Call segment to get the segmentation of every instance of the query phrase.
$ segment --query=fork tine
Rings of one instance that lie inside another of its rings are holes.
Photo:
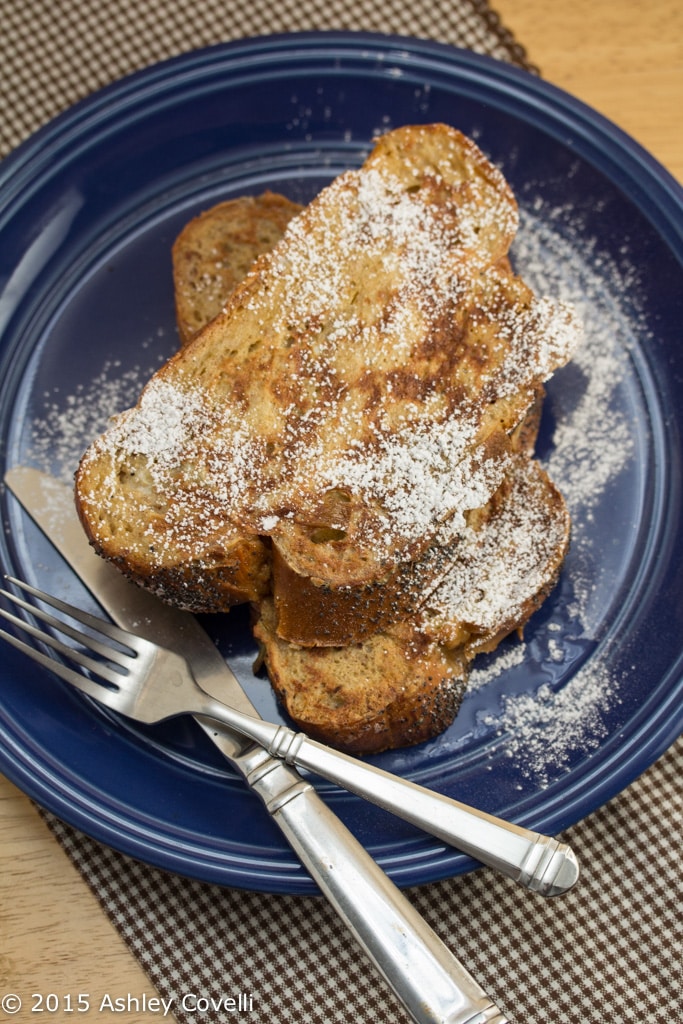
[[[104,644],[95,637],[89,635],[52,615],[36,605],[26,601],[9,591],[0,588],[0,595],[4,596],[14,604],[30,612],[37,618],[64,634],[81,643],[100,655],[125,667],[127,658],[109,645]],[[42,641],[46,636],[43,631],[38,631],[24,620],[0,610],[1,615]],[[80,616],[75,614],[75,609],[71,612],[68,605],[64,605],[65,612],[78,621]],[[58,601],[45,594],[46,603],[57,605]],[[61,653],[70,653],[74,649],[70,647],[60,647]],[[36,596],[42,597],[41,592],[36,590]]]
[[[140,640],[136,635],[113,624],[65,602],[54,596],[42,591],[19,579],[6,574],[5,579],[20,589],[101,634],[114,640],[122,646],[133,652],[137,652],[137,644]],[[26,602],[16,595],[2,591],[16,603],[20,604],[29,611],[36,611],[36,606]],[[104,651],[105,655],[109,655],[111,649],[108,645]]]
[[[123,675],[105,663],[90,657],[81,651],[65,643],[60,639],[7,611],[0,608],[0,616],[31,636],[44,643],[56,651],[117,687],[125,680]],[[58,631],[63,631],[86,647],[91,646],[91,638],[86,634],[74,629],[50,614],[15,597],[10,592],[0,589],[0,594],[28,609],[39,618]],[[22,641],[18,641],[24,645],[21,649],[36,650]],[[109,658],[109,653],[98,643],[105,657]],[[2,630],[2,635],[7,639],[10,635]],[[47,658],[52,664],[53,659]]]
[[[23,608],[55,630],[75,640],[84,648],[100,655],[105,661],[97,660],[82,651],[64,643],[61,639],[4,609],[0,609],[0,616],[31,636],[44,643],[118,689],[125,683],[129,670],[127,664],[137,653],[130,644],[125,644],[132,654],[127,655],[74,627],[41,608],[0,587],[0,594],[16,605]],[[12,577],[6,576],[8,580],[47,603],[59,609],[76,621],[83,621],[102,635],[113,633],[120,644],[127,638],[125,632],[115,627],[109,632],[109,624]],[[20,640],[22,650],[29,653],[35,649]],[[2,630],[2,636],[12,642],[11,635]],[[119,665],[125,674],[115,669],[112,665]]]
[[[111,704],[115,693],[101,684],[93,681],[81,673],[72,669],[5,630],[0,629],[0,637],[41,665],[78,689],[102,703]],[[13,620],[17,618],[0,609],[0,613],[3,617]],[[28,624],[17,619],[22,628],[26,628]],[[49,636],[41,634],[41,639],[50,640]]]

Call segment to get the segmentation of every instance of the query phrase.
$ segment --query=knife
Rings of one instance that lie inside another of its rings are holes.
[[[505,1016],[368,853],[307,782],[295,770],[250,741],[222,726],[197,719],[202,728],[263,802],[266,809],[320,889],[417,1024],[508,1024]],[[252,716],[258,713],[208,634],[193,615],[165,606],[152,595],[127,581],[116,569],[94,554],[76,517],[71,489],[52,477],[29,467],[15,467],[5,474],[5,484],[114,621],[182,654],[191,662],[196,681],[214,697]]]

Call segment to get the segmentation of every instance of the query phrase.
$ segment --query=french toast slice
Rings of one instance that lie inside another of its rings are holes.
[[[220,312],[230,294],[245,276],[258,256],[273,247],[281,238],[288,223],[303,208],[282,195],[268,191],[256,196],[247,195],[224,201],[204,210],[185,225],[175,240],[172,249],[172,260],[176,321],[181,345],[185,345]],[[188,562],[159,567],[149,585],[161,595],[180,593],[189,582],[195,590],[203,588],[202,604],[209,608],[218,601],[222,606],[240,604],[258,599],[268,592],[270,576],[270,546],[257,536],[245,537],[235,534],[230,539],[222,535],[212,551],[210,544],[199,560],[188,554]],[[148,572],[147,562],[137,560],[134,551],[127,549],[125,537],[136,528],[125,518],[126,509],[122,507],[123,518],[102,521],[102,529],[110,528],[109,547],[120,543],[126,552],[118,563],[124,573],[137,582]],[[144,495],[153,485],[143,460],[133,461],[126,486],[130,493],[128,503],[135,502],[134,492],[138,492],[141,503],[148,507]],[[151,517],[149,525],[151,531],[159,527]],[[96,471],[90,485],[97,486]]]
[[[184,227],[173,245],[173,273],[179,334],[184,344],[220,312],[231,292],[247,273],[256,258],[280,240],[288,221],[303,208],[280,195],[268,192],[257,196],[243,196],[220,203],[197,216]],[[421,559],[397,568],[390,579],[359,587],[317,586],[311,577],[295,572],[280,555],[276,545],[273,550],[274,613],[279,635],[299,644],[314,646],[324,644],[341,646],[353,643],[417,611],[449,565],[449,545],[433,544]],[[543,386],[539,386],[530,409],[512,436],[512,448],[533,454],[543,402]],[[506,256],[499,262],[506,273],[512,273]],[[322,541],[323,527],[315,540]],[[258,557],[258,547],[251,550]]]
[[[468,139],[444,125],[401,128],[381,139],[363,168],[342,175],[289,224],[283,240],[261,257],[232,294],[222,312],[152,378],[135,409],[123,413],[83,456],[76,478],[76,505],[93,547],[139,583],[171,602],[195,611],[220,611],[240,600],[260,601],[270,588],[270,541],[290,563],[302,535],[303,561],[315,554],[316,579],[336,579],[340,566],[354,585],[384,578],[396,565],[419,558],[447,521],[457,525],[469,510],[483,506],[502,481],[510,456],[509,436],[523,418],[538,383],[569,357],[576,333],[568,311],[530,296],[513,318],[505,301],[508,288],[521,295],[524,289],[497,267],[516,230],[516,206],[506,182]],[[487,298],[492,319],[505,325],[489,346],[482,331],[480,355],[496,370],[482,376],[474,358],[452,373],[459,307],[487,307],[472,295]],[[323,518],[332,495],[345,517],[339,523]],[[331,542],[322,544],[309,531],[321,527]]]
[[[303,208],[279,193],[267,191],[257,196],[245,195],[218,203],[196,216],[183,227],[172,246],[172,263],[177,327],[182,345],[186,344],[222,310],[227,298],[247,273],[258,256],[270,250],[281,238],[289,221]]]
[[[487,506],[471,514],[466,528],[452,547],[448,569],[416,615],[416,621],[424,634],[451,649],[462,647],[468,663],[479,653],[493,651],[506,636],[521,629],[556,586],[570,544],[571,520],[564,498],[538,461],[521,452],[514,460],[509,473]]]
[[[270,597],[261,603],[254,629],[273,688],[288,716],[307,734],[351,753],[374,753],[434,738],[454,720],[465,690],[469,663],[478,653],[494,650],[506,636],[521,629],[556,584],[569,543],[570,519],[564,501],[538,462],[521,453],[515,456],[510,473],[486,507],[472,514],[457,544],[452,545],[448,569],[418,612],[359,642],[343,647],[301,647],[279,637],[274,606]]]

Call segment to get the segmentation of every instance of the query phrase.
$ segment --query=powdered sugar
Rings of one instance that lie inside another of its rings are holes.
[[[514,252],[516,266],[533,287],[545,290],[572,303],[586,326],[585,338],[565,376],[580,374],[581,387],[573,387],[571,400],[560,379],[554,393],[558,408],[552,446],[545,464],[570,506],[573,522],[571,557],[564,567],[565,580],[574,592],[574,603],[567,608],[569,623],[551,622],[538,628],[535,643],[540,651],[545,643],[546,664],[562,667],[576,638],[591,639],[600,628],[606,608],[599,598],[611,581],[601,582],[605,552],[593,549],[593,522],[606,491],[628,467],[634,451],[634,427],[615,398],[633,373],[628,354],[637,343],[632,310],[623,300],[633,296],[637,283],[603,258],[598,258],[590,245],[571,236],[572,209],[525,212]],[[572,758],[589,754],[606,734],[605,717],[618,700],[622,680],[614,676],[609,655],[598,650],[578,671],[569,671],[558,688],[543,682],[534,693],[502,694],[498,711],[491,704],[481,716],[481,724],[498,734],[505,750],[522,773],[542,787],[567,768]],[[530,655],[524,642],[503,649],[486,669],[474,666],[469,685],[473,693],[523,662]]]
[[[545,787],[559,773],[567,769],[576,753],[588,754],[597,747],[606,734],[604,718],[615,698],[614,682],[608,665],[599,657],[573,674],[559,690],[543,683],[535,692],[501,696],[501,711],[488,710],[481,715],[481,723],[504,739],[506,754],[541,787]]]
[[[467,687],[469,693],[473,693],[482,688],[489,687],[493,679],[523,664],[525,660],[526,652],[525,643],[516,643],[507,647],[499,648],[495,658],[495,664],[492,669],[490,666],[483,667],[481,662],[475,661],[469,671]]]
[[[450,529],[454,532],[464,528],[464,512],[484,505],[502,480],[507,463],[505,459],[481,463],[470,451],[474,443],[477,423],[454,418],[434,430],[433,425],[418,424],[397,435],[386,436],[365,455],[359,450],[343,454],[325,466],[321,475],[323,487],[347,487],[362,495],[365,502],[381,502],[387,517],[387,536],[384,543],[389,550],[400,539],[433,536],[441,520],[447,515]]]
[[[571,410],[562,408],[553,434],[554,447],[548,462],[549,470],[569,499],[574,511],[591,509],[600,500],[605,488],[625,467],[633,452],[632,426],[612,398],[630,373],[629,352],[636,344],[632,315],[623,309],[623,298],[634,291],[634,282],[625,280],[622,273],[609,265],[604,257],[593,261],[589,250],[584,257],[571,241],[552,229],[542,215],[527,213],[516,247],[517,258],[525,278],[535,288],[541,282],[553,294],[570,302],[585,326],[585,343],[574,353],[573,368],[581,373],[585,390]]]
[[[434,633],[447,642],[449,629],[464,624],[484,636],[496,636],[511,622],[521,622],[525,607],[532,605],[553,577],[568,543],[569,522],[563,504],[554,498],[554,490],[536,464],[521,455],[510,466],[503,489],[499,491],[486,521],[478,529],[467,525],[462,532],[447,571],[428,603],[430,608],[423,615],[425,631]]]
[[[42,414],[31,421],[31,435],[26,456],[37,466],[63,482],[71,484],[75,470],[87,444],[107,427],[112,417],[136,402],[142,386],[156,367],[137,365],[125,370],[118,361],[105,361],[100,372],[89,381],[82,383],[71,393],[63,395],[59,392],[45,393]]]
[[[200,393],[191,389],[182,392],[162,380],[155,379],[143,392],[136,410],[125,411],[116,420],[107,433],[107,443],[112,449],[124,448],[131,457],[140,456],[146,460],[157,486],[162,489],[168,484],[170,471],[177,469],[186,450],[188,436],[201,433],[210,425]]]

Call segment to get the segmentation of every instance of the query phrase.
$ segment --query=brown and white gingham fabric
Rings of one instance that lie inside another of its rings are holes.
[[[46,121],[95,90],[131,72],[193,49],[248,36],[307,30],[357,30],[433,38],[529,68],[525,52],[484,0],[269,0],[46,0],[3,0],[0,9],[0,158]]]
[[[683,740],[617,798],[562,836],[574,847],[584,871],[577,888],[552,902],[529,894],[487,870],[413,889],[409,898],[515,1024],[683,1024],[683,890],[681,865]],[[171,1001],[178,1024],[214,1024],[239,1017],[255,1024],[406,1024],[406,1015],[323,899],[248,893],[183,879],[143,865],[106,848],[43,811],[46,820],[149,976],[150,993]],[[524,50],[483,0],[201,0],[3,0],[0,27],[0,157],[6,154],[51,117],[100,87],[142,67],[195,48],[245,36],[311,29],[347,29],[421,36],[468,48],[531,70]],[[241,994],[251,1001],[240,1011],[213,1011],[207,1002]]]
[[[574,848],[582,867],[582,878],[570,893],[552,900],[532,895],[487,869],[409,890],[409,898],[514,1024],[679,1024],[683,1021],[683,891],[680,842],[683,836],[682,740],[625,791],[560,837]],[[227,1017],[211,1012],[192,1013],[196,994],[208,1000],[245,992],[253,999],[253,1010],[243,1016],[252,1024],[409,1024],[406,1013],[366,961],[327,903],[320,898],[246,893],[180,878],[148,867],[100,846],[47,814],[47,820],[164,999],[172,1000],[178,1024],[218,1024]]]

